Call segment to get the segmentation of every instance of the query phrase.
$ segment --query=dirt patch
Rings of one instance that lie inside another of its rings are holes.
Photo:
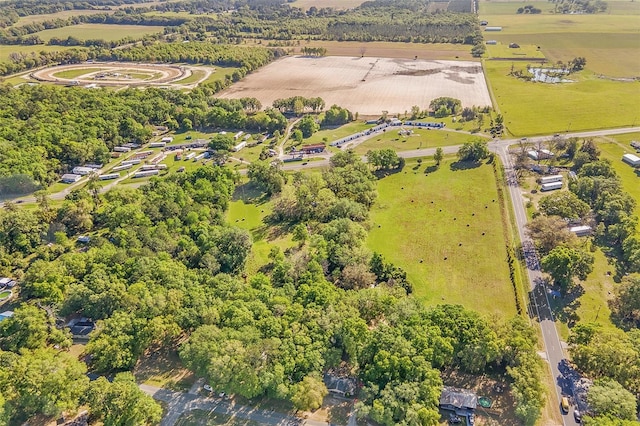
[[[415,59],[328,56],[319,58],[297,56],[284,58],[274,62],[249,75],[219,95],[223,98],[235,99],[245,97],[255,97],[265,106],[273,104],[274,100],[296,96],[323,98],[327,106],[337,104],[363,116],[378,115],[384,110],[392,114],[402,114],[415,105],[425,109],[434,98],[445,96],[460,99],[464,107],[492,105],[484,76],[477,63],[462,61],[435,61]]]

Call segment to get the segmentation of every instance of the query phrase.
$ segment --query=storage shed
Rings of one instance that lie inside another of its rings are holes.
[[[636,167],[640,166],[640,157],[637,156],[633,154],[624,154],[622,158],[622,161],[634,167]]]

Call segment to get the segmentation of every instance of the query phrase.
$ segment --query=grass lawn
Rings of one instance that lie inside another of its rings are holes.
[[[367,124],[363,121],[354,121],[338,127],[323,128],[308,138],[304,139],[302,143],[304,145],[322,143],[326,140],[327,144],[334,141],[353,134],[364,131],[373,127],[373,124]]]
[[[34,33],[46,42],[55,37],[62,38],[66,38],[70,36],[76,37],[82,40],[93,39],[100,39],[108,41],[115,41],[123,38],[126,36],[137,38],[150,34],[162,32],[164,27],[160,26],[126,25],[94,24],[81,24],[73,26],[46,30]]]
[[[209,77],[201,83],[203,84],[215,82],[215,81],[224,80],[225,76],[229,75],[230,77],[234,72],[240,68],[234,67],[216,67]]]
[[[268,227],[264,222],[264,218],[272,211],[271,203],[265,202],[262,198],[262,193],[247,183],[237,186],[232,202],[230,203],[227,215],[227,220],[229,224],[245,229],[250,232],[253,240],[252,251],[247,261],[246,269],[248,275],[255,274],[263,266],[269,263],[268,256],[272,247],[277,246],[284,250],[293,245],[290,234],[279,235],[277,229]]]
[[[485,72],[492,88],[494,96],[500,111],[504,115],[506,127],[511,134],[518,136],[553,133],[557,132],[619,127],[631,125],[640,118],[640,85],[636,82],[620,82],[601,79],[585,70],[576,77],[581,81],[559,84],[546,84],[523,81],[508,75],[512,64],[506,61],[484,61]],[[516,64],[516,69],[523,69],[526,64]]]
[[[382,253],[386,259],[405,269],[414,287],[414,295],[429,305],[444,303],[458,303],[483,313],[509,317],[516,313],[514,292],[510,283],[502,220],[494,174],[490,164],[464,170],[452,169],[453,157],[447,157],[438,170],[432,171],[432,161],[425,161],[419,166],[415,160],[408,160],[404,171],[381,179],[378,184],[379,197],[371,212],[372,227],[368,239],[368,246],[374,251]]]
[[[487,45],[487,51],[486,56],[489,58],[510,58],[516,60],[520,60],[528,58],[544,59],[544,54],[538,49],[536,45],[520,45],[520,48],[510,48],[508,43],[500,43],[496,45]],[[491,39],[491,35],[485,35],[486,39]]]
[[[191,84],[196,82],[203,78],[205,74],[205,70],[198,70],[192,69],[192,71],[191,75],[183,79],[179,80],[173,82],[173,84]]]
[[[634,214],[640,217],[640,177],[634,168],[625,163],[621,159],[623,154],[629,153],[638,155],[636,151],[629,145],[630,141],[635,140],[640,141],[640,133],[631,133],[624,135],[618,135],[614,137],[605,139],[600,137],[598,140],[598,147],[601,151],[601,158],[610,160],[614,168],[621,179],[624,190],[628,193],[636,200],[636,204]]]
[[[565,342],[569,335],[570,329],[573,324],[572,319],[577,323],[598,323],[605,329],[612,329],[616,328],[610,319],[611,311],[607,302],[613,297],[615,266],[609,264],[607,257],[599,249],[594,252],[595,260],[593,271],[588,277],[564,297],[560,299],[555,299],[550,296],[559,331],[562,338]],[[586,239],[582,240],[587,247],[590,243]]]
[[[84,68],[82,69],[72,69],[58,72],[54,74],[54,77],[63,78],[74,78],[91,73],[96,72],[103,70],[103,68]]]
[[[423,148],[427,148],[440,147],[452,145],[461,145],[469,141],[479,139],[486,139],[481,136],[443,130],[413,129],[414,133],[408,136],[401,136],[393,129],[375,136],[358,145],[354,150],[356,153],[363,154],[371,150],[393,147],[396,151],[413,150]]]
[[[13,293],[9,290],[2,290],[4,291],[0,291],[0,300],[4,299],[10,296]]]

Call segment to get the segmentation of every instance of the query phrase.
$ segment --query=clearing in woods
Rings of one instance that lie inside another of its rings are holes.
[[[337,104],[363,116],[378,116],[383,110],[392,114],[402,114],[416,104],[424,110],[434,98],[445,96],[461,99],[463,106],[479,106],[492,105],[480,63],[465,61],[429,61],[421,60],[360,57],[286,57],[270,64],[251,74],[221,93],[219,97],[235,99],[250,96],[259,99],[262,105],[272,105],[275,100],[294,96],[311,97],[321,96],[328,107]]]
[[[483,164],[477,167],[457,163],[453,157],[447,157],[436,171],[433,160],[426,160],[419,164],[415,160],[408,160],[403,171],[383,178],[378,182],[379,196],[371,211],[372,227],[368,237],[368,246],[374,251],[383,254],[385,259],[406,270],[409,280],[414,285],[414,295],[428,305],[444,303],[459,304],[486,314],[496,314],[504,319],[516,314],[514,291],[510,282],[504,231],[496,181],[491,165]]]

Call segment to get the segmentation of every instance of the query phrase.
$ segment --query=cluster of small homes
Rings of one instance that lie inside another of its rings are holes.
[[[79,181],[82,177],[91,175],[98,172],[103,166],[102,164],[87,164],[83,166],[77,166],[72,169],[72,173],[67,173],[62,175],[61,180],[64,183],[74,183]]]

